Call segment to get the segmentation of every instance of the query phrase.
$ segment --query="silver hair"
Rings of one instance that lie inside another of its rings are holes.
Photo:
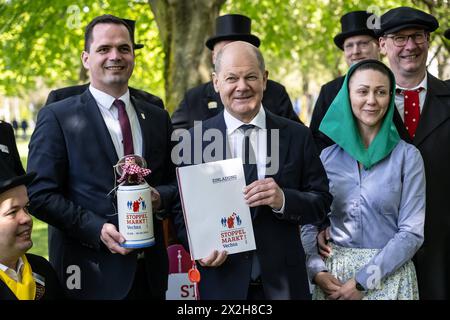
[[[265,63],[264,58],[260,50],[256,47],[252,45],[249,45],[248,48],[250,48],[253,53],[254,53],[256,57],[258,62],[258,66],[261,72],[264,73],[265,71]],[[226,49],[227,45],[223,47],[222,47],[217,54],[215,63],[214,67],[214,71],[219,74],[220,70],[222,57]]]

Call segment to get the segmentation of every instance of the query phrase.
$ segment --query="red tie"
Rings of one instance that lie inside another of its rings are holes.
[[[125,104],[122,100],[116,99],[113,104],[118,108],[119,121],[122,133],[123,140],[124,154],[125,155],[135,154],[134,153],[132,134],[130,123],[128,116],[126,111]]]
[[[411,138],[414,138],[415,134],[420,118],[420,112],[419,93],[424,88],[419,88],[414,90],[402,90],[401,94],[404,96],[404,120],[405,126]]]

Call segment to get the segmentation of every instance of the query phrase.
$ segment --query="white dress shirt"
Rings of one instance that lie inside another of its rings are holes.
[[[266,115],[262,105],[258,113],[248,124],[256,126],[250,135],[250,143],[255,153],[256,159],[258,180],[265,178],[267,157],[267,138]],[[243,130],[238,129],[243,125],[247,124],[234,117],[224,108],[224,118],[227,130],[227,137],[232,158],[241,158],[244,162],[243,147],[244,139],[245,135]],[[283,203],[282,207],[279,211],[273,209],[274,212],[279,213],[284,213],[285,202],[284,193],[283,194]]]
[[[0,270],[4,271],[10,278],[17,282],[21,282],[22,278],[22,270],[24,266],[24,263],[22,258],[20,256],[17,265],[16,270],[10,268],[0,263]]]
[[[90,85],[89,89],[91,93],[96,101],[109,132],[117,154],[120,160],[124,155],[123,139],[120,125],[118,117],[118,108],[113,103],[116,99],[108,94],[97,89]],[[129,91],[128,89],[125,94],[118,98],[125,103],[126,110],[130,123],[132,133],[134,153],[142,157],[142,148],[143,144],[142,139],[142,134],[136,111],[135,110],[131,103]]]

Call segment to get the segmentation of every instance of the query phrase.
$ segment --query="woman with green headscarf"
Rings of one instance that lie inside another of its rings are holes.
[[[317,242],[318,227],[314,225],[302,226],[302,240],[307,256],[307,266],[309,277],[315,285],[313,299],[418,299],[417,281],[414,266],[411,259],[423,242],[423,234],[425,211],[425,179],[423,161],[419,152],[415,147],[401,140],[393,123],[395,82],[394,75],[383,63],[375,60],[365,60],[351,67],[339,93],[331,105],[321,124],[319,129],[336,143],[322,151],[321,158],[329,179],[330,191],[334,198],[328,215],[331,253],[324,261],[318,253]]]

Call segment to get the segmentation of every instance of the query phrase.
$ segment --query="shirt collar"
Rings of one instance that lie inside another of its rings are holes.
[[[402,90],[400,91],[406,90],[410,91],[415,90],[419,88],[423,88],[423,91],[426,91],[427,89],[427,72],[426,72],[424,77],[422,81],[416,86],[412,88],[405,88],[397,85],[396,88],[398,90]]]
[[[22,257],[19,257],[17,264],[16,270],[12,269],[7,266],[0,263],[0,270],[1,270],[5,272],[9,269],[13,270],[14,271],[18,274],[22,273],[21,272],[22,267],[23,269],[24,263]]]
[[[246,124],[233,116],[224,108],[224,118],[228,134],[231,134],[242,125]],[[266,129],[266,117],[264,109],[262,105],[259,111],[255,117],[247,124],[249,124],[255,125],[258,129]]]
[[[90,83],[89,89],[94,98],[101,108],[102,107],[108,109],[110,109],[113,103],[113,102],[117,99],[112,96],[106,93],[95,88]],[[126,106],[130,106],[130,96],[128,88],[124,95],[118,98],[124,102]]]

